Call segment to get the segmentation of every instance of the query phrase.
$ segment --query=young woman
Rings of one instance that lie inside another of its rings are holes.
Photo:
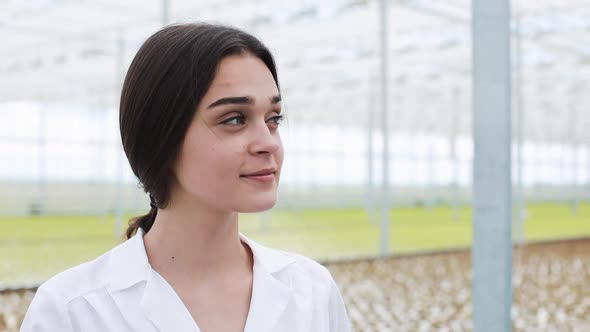
[[[238,213],[268,210],[274,206],[283,158],[283,150],[278,128],[281,121],[281,97],[274,60],[268,49],[255,37],[234,28],[207,24],[185,24],[166,27],[149,38],[141,47],[130,66],[123,86],[120,107],[120,125],[123,147],[133,171],[152,201],[149,214],[133,219],[127,232],[128,240],[95,260],[70,269],[50,279],[39,288],[21,327],[21,331],[245,331],[251,332],[280,331],[346,332],[350,330],[347,314],[337,287],[328,271],[320,265],[304,257],[263,247],[238,232]]]

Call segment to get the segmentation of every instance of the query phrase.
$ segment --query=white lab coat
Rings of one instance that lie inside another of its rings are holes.
[[[135,236],[96,259],[60,273],[43,284],[38,290],[27,312],[20,331],[24,332],[33,331],[102,331],[168,331],[173,332],[200,331],[188,310],[167,281],[151,267],[147,258],[143,240],[143,232],[140,228]],[[318,332],[350,332],[349,320],[339,290],[327,269],[306,257],[275,250],[260,245],[240,234],[243,241],[248,244],[253,253],[253,287],[250,307],[245,327],[245,332],[299,332],[303,331]]]

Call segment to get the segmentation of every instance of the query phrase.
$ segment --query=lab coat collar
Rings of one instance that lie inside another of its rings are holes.
[[[146,281],[150,276],[151,267],[148,260],[143,240],[144,232],[140,227],[134,236],[112,250],[110,260],[110,274],[112,277],[110,281],[111,287],[118,290],[127,288],[141,281]],[[289,254],[285,253],[262,246],[240,233],[240,239],[248,245],[252,251],[254,260],[255,267],[258,266],[261,271],[270,274],[276,274],[295,261],[294,257]]]
[[[258,263],[262,267],[264,268],[265,272],[272,274],[279,272],[289,265],[295,262],[294,257],[290,254],[275,250],[262,246],[255,242],[251,240],[241,233],[240,234],[240,239],[249,246],[253,253],[254,260],[254,264]]]
[[[110,286],[113,293],[130,287],[145,280],[146,284],[141,301],[141,307],[152,322],[162,331],[180,330],[185,331],[200,331],[189,312],[172,288],[149,264],[143,241],[144,232],[140,227],[136,235],[111,251],[110,263],[111,275]],[[295,261],[293,256],[261,246],[240,233],[240,239],[249,246],[253,254],[253,285],[251,302],[244,332],[254,332],[272,331],[294,294],[290,286],[275,276],[282,270]]]
[[[147,281],[152,270],[148,260],[144,245],[143,238],[144,233],[142,229],[138,228],[137,233],[131,238],[113,249],[110,254],[109,267],[110,285],[112,290],[122,290],[132,286],[142,281]]]

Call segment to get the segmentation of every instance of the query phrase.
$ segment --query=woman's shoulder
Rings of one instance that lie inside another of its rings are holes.
[[[109,293],[117,287],[125,287],[133,281],[141,279],[144,269],[145,254],[141,252],[143,243],[140,237],[135,237],[120,244],[95,259],[72,267],[52,277],[40,285],[28,309],[23,322],[21,331],[37,331],[41,326],[43,331],[70,331],[74,323],[71,319],[73,310],[87,310],[83,308],[94,308],[95,303],[101,303],[101,299],[105,294]]]
[[[112,250],[109,251],[94,259],[69,268],[55,275],[43,283],[39,286],[38,293],[51,293],[58,302],[67,303],[76,298],[97,289],[105,286],[107,282],[106,273],[106,269],[108,265],[109,258]]]
[[[294,261],[290,269],[305,275],[315,280],[320,281],[327,282],[332,280],[331,274],[327,268],[323,265],[317,261],[309,257],[297,253],[279,250],[277,250],[279,253],[284,255],[290,259]]]
[[[69,268],[55,275],[39,286],[38,293],[54,294],[54,299],[61,300],[58,302],[68,303],[77,298],[94,291],[108,286],[113,280],[113,265],[117,260],[117,256],[129,256],[126,258],[132,258],[136,259],[139,257],[129,257],[132,256],[138,256],[134,247],[138,245],[136,240],[132,239],[125,241],[99,256],[91,260]]]
[[[41,327],[48,328],[42,330],[71,331],[71,324],[67,309],[70,303],[99,288],[102,283],[103,279],[105,263],[108,259],[109,251],[94,260],[72,267],[52,277],[39,286],[25,316],[21,327],[21,331],[34,331],[41,330]]]

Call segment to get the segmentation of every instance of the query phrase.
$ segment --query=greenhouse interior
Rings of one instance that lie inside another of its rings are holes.
[[[240,214],[239,231],[262,245],[309,257],[327,268],[339,288],[352,331],[590,331],[590,1],[386,0],[165,0],[137,1],[8,0],[0,2],[0,290],[0,331],[18,331],[38,287],[59,272],[92,260],[123,242],[129,220],[150,211],[150,198],[131,169],[122,146],[119,118],[122,87],[130,65],[146,39],[165,26],[202,22],[237,27],[257,37],[269,48],[276,62],[284,120],[279,130],[285,152],[276,206],[266,211]]]

